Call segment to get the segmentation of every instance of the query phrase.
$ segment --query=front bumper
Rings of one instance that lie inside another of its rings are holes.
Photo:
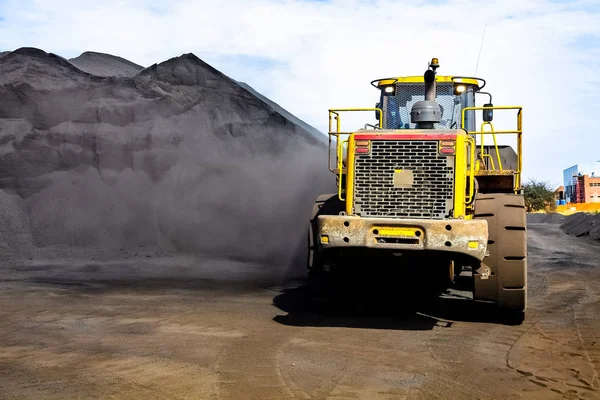
[[[441,251],[464,254],[482,261],[487,252],[488,231],[487,220],[430,220],[408,219],[368,218],[345,216],[322,215],[317,218],[318,233],[317,240],[321,249],[366,247],[376,249]]]

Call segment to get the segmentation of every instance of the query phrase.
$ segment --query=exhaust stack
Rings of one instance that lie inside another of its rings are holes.
[[[416,123],[416,129],[433,129],[435,123],[440,122],[442,116],[440,107],[436,101],[436,69],[439,68],[439,63],[437,58],[433,58],[424,74],[425,90],[425,100],[414,104],[411,111],[411,123]]]

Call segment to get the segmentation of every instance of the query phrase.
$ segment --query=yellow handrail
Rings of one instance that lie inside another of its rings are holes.
[[[485,159],[488,158],[489,158],[491,166],[491,170],[494,171],[495,169],[495,165],[493,159],[493,157],[489,154],[482,154],[482,160],[485,167]],[[486,167],[487,169],[487,166]]]
[[[473,200],[475,190],[474,186],[475,164],[475,151],[476,145],[475,140],[471,137],[467,137],[466,140],[469,146],[470,150],[470,154],[469,177],[469,194],[466,199],[465,204],[470,204]]]
[[[340,112],[364,112],[371,111],[369,112],[378,111],[380,115],[378,123],[378,127],[381,128],[383,127],[382,122],[383,124],[383,110],[380,108],[342,108],[338,109],[329,109],[329,135],[350,134],[354,132],[341,132],[341,125]],[[332,121],[334,118],[336,121],[336,129],[335,132],[332,128]]]
[[[349,135],[355,132],[341,132],[341,125],[340,112],[349,112],[378,111],[380,115],[378,127],[382,129],[383,117],[382,119],[383,111],[381,108],[341,108],[339,109],[330,109],[329,112],[329,132],[328,130],[329,142],[328,167],[331,172],[335,172],[332,168],[331,152],[332,142],[332,136],[335,136],[337,140],[337,145],[336,153],[338,157],[341,151],[340,146],[343,142],[339,140],[341,135]],[[334,129],[333,123],[335,119],[335,131]]]
[[[494,163],[493,158],[490,154],[485,154],[484,143],[484,131],[485,133],[484,126],[489,125],[491,130],[490,132],[493,138],[494,144],[495,149],[500,171],[504,170],[503,169],[502,162],[500,156],[499,148],[498,147],[495,133],[493,124],[490,122],[482,122],[481,127],[481,151],[482,157],[490,157],[491,162],[492,166],[492,170],[495,170],[495,166]]]
[[[496,133],[522,133],[521,120],[520,115],[522,111],[522,106],[494,106],[490,107],[466,107],[462,109],[462,119],[461,117],[462,124],[461,126],[465,127],[465,117],[466,111],[489,110],[518,110],[517,121],[517,130],[507,131],[496,131]],[[473,132],[468,132],[471,133]]]
[[[495,164],[491,155],[485,153],[485,144],[484,146],[485,138],[483,132],[481,135],[481,148],[480,153],[481,157],[481,161],[483,168],[487,169],[486,161],[486,157],[489,157],[492,170],[495,170]],[[481,169],[479,165],[479,163],[477,163],[477,172]],[[482,133],[483,131],[483,126],[486,122],[482,123]],[[496,143],[495,138],[494,139],[494,143]]]
[[[516,173],[515,185],[514,189],[515,193],[521,188],[522,172],[522,133],[517,134],[518,161],[517,159],[518,165],[518,169]],[[517,116],[517,129],[522,132],[522,109],[519,109]]]
[[[350,141],[346,140],[344,141],[338,141],[338,174],[339,172],[338,179],[338,197],[341,201],[345,201],[345,198],[342,197],[343,181],[342,176],[343,178],[343,149],[344,143],[348,143]]]
[[[522,106],[494,106],[490,107],[466,107],[462,109],[462,114],[461,118],[462,124],[461,126],[465,127],[465,117],[467,111],[498,110],[517,110],[517,130],[495,130],[492,124],[490,123],[492,130],[491,132],[484,131],[484,125],[487,124],[482,122],[481,131],[468,131],[467,134],[475,136],[480,134],[482,139],[482,147],[483,145],[483,135],[488,134],[492,134],[494,138],[494,144],[499,163],[500,170],[503,170],[499,154],[499,148],[498,148],[495,135],[502,134],[515,134],[517,137],[517,168],[514,172],[515,178],[515,182],[514,191],[516,192],[521,189],[522,161]]]

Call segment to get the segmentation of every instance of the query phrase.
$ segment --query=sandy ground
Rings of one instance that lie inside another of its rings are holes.
[[[266,399],[271,398],[362,399],[600,399],[600,245],[587,239],[565,236],[556,224],[533,224],[529,226],[530,304],[526,322],[520,326],[508,326],[495,322],[493,317],[474,317],[472,304],[459,295],[447,296],[415,313],[397,311],[362,315],[321,315],[306,306],[303,287],[274,288],[262,284],[260,279],[225,283],[192,277],[173,267],[173,275],[145,273],[142,268],[124,278],[122,274],[111,275],[111,267],[95,264],[76,266],[47,265],[40,262],[5,266],[0,291],[0,399]],[[161,267],[158,258],[149,260],[148,272]]]

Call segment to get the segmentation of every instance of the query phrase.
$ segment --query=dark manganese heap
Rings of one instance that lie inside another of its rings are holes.
[[[70,61],[34,48],[23,48],[0,56],[0,231],[1,251],[6,255],[26,257],[41,248],[52,249],[87,248],[112,250],[126,247],[149,246],[167,253],[178,252],[288,264],[293,253],[302,255],[312,200],[328,186],[330,178],[327,168],[325,138],[289,120],[261,98],[191,54],[185,55],[145,68],[118,57],[88,52]]]

